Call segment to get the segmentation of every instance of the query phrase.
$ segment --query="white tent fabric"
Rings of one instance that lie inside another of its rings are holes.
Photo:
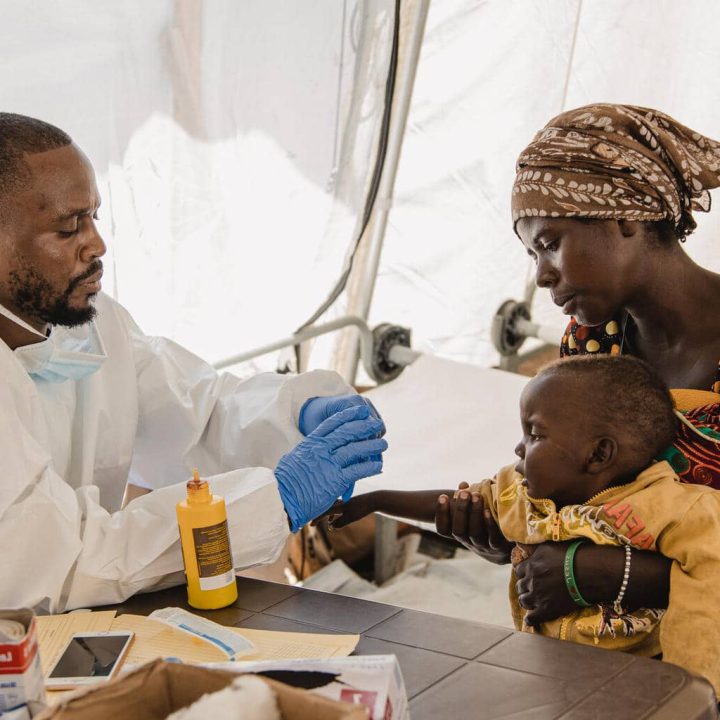
[[[394,2],[390,0],[305,0],[300,3],[270,3],[259,0],[122,0],[65,0],[61,3],[2,0],[0,91],[3,109],[38,116],[69,130],[95,163],[104,200],[100,224],[109,245],[105,288],[128,307],[147,332],[167,335],[213,361],[290,334],[322,302],[339,275],[358,225],[377,147],[387,70]],[[454,359],[490,366],[498,358],[488,339],[491,315],[504,298],[521,298],[530,267],[510,225],[509,198],[517,153],[549,118],[563,109],[600,99],[656,106],[709,136],[720,137],[720,108],[713,81],[720,63],[720,46],[714,41],[720,6],[712,0],[434,0],[430,11],[370,320],[411,326],[417,348]],[[701,217],[687,250],[711,267],[720,269],[713,239],[720,229],[720,212]],[[535,318],[562,328],[565,321],[540,293],[534,302]],[[331,342],[317,343],[310,367],[329,366]],[[274,369],[276,359],[262,357],[253,367]],[[325,317],[342,314],[345,297]]]
[[[424,351],[467,362],[490,365],[499,359],[488,338],[491,316],[505,298],[521,299],[531,265],[511,228],[510,195],[516,157],[538,129],[560,111],[591,102],[623,102],[660,108],[694,129],[720,139],[720,93],[714,81],[720,67],[720,46],[714,37],[720,20],[720,4],[711,0],[551,0],[444,0],[431,3],[419,66],[371,314],[371,323],[389,321],[411,327],[415,346]],[[686,241],[689,254],[720,272],[720,209],[705,215],[697,213],[698,231]],[[558,339],[567,321],[539,290],[533,305],[534,319],[558,328]]]
[[[392,0],[305,0],[301,3],[268,3],[263,0],[158,0],[150,3],[139,0],[67,0],[62,3],[0,1],[3,62],[0,72],[1,110],[38,116],[67,130],[95,164],[102,196],[101,228],[108,244],[104,288],[129,308],[147,333],[167,335],[212,361],[290,334],[324,300],[342,269],[363,208],[378,143],[394,16]],[[275,359],[263,357],[256,366],[274,370]]]

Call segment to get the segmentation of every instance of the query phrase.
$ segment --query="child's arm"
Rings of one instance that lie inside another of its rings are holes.
[[[434,523],[439,497],[445,495],[449,499],[453,497],[454,490],[402,491],[383,490],[368,493],[354,497],[345,503],[337,503],[324,514],[329,516],[331,526],[338,529],[358,520],[373,512],[379,512],[411,520]]]
[[[494,563],[501,564],[510,562],[510,552],[515,545],[503,536],[490,510],[486,505],[482,493],[471,491],[467,483],[461,483],[459,490],[402,491],[376,491],[354,497],[346,503],[338,502],[323,515],[328,517],[332,528],[339,529],[374,512],[379,512],[416,521],[435,523],[438,533],[447,537],[453,537],[467,548]]]

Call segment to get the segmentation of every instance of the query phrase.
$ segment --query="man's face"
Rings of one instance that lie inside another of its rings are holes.
[[[595,486],[596,478],[587,474],[587,460],[592,455],[593,439],[588,431],[585,418],[592,410],[571,399],[576,389],[567,387],[563,381],[553,376],[542,376],[531,381],[521,395],[520,408],[523,437],[514,450],[520,459],[515,468],[523,476],[529,497],[537,499],[552,499],[558,507],[584,502],[601,489]]]
[[[89,321],[94,317],[95,309],[92,302],[101,288],[102,264],[99,258],[105,253],[106,247],[95,226],[100,200],[92,167],[82,152],[74,144],[50,151],[24,156],[32,174],[29,188],[17,191],[5,200],[7,210],[0,222],[0,303],[40,331],[49,323],[73,327]]]
[[[535,217],[519,219],[516,227],[521,240],[536,264],[536,285],[550,289],[553,300],[566,315],[574,315],[580,324],[596,326],[615,318],[620,310],[628,305],[636,289],[638,273],[644,265],[641,255],[643,245],[635,238],[624,237],[617,221],[590,222],[569,218],[551,218]]]

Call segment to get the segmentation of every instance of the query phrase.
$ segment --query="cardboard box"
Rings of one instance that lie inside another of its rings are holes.
[[[35,720],[122,720],[164,720],[171,713],[191,704],[205,694],[223,689],[236,677],[238,673],[156,660],[92,690],[77,692],[36,716]],[[263,678],[275,691],[283,720],[367,720],[368,715],[364,708],[334,701]]]
[[[362,655],[358,656],[318,659],[295,659],[260,661],[243,661],[230,664],[223,662],[222,667],[239,673],[250,672],[291,685],[305,688],[316,694],[332,699],[366,707],[369,712],[369,720],[409,720],[408,702],[403,677],[395,655]]]
[[[0,640],[0,713],[6,713],[18,707],[12,717],[30,717],[33,712],[44,705],[45,699],[44,682],[38,647],[37,630],[34,612],[30,609],[0,610],[0,618],[20,622],[25,628],[24,637],[10,641]]]

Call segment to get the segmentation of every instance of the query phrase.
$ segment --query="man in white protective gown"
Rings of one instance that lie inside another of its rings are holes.
[[[79,607],[118,602],[139,591],[181,583],[183,567],[174,505],[186,495],[185,484],[195,466],[210,482],[212,490],[225,498],[235,568],[273,562],[280,554],[288,535],[328,508],[340,496],[350,497],[355,480],[381,472],[384,425],[372,406],[359,397],[333,372],[317,371],[297,376],[262,374],[244,382],[229,374],[220,375],[209,365],[169,340],[145,336],[124,308],[100,292],[105,245],[95,226],[100,200],[91,163],[64,132],[40,120],[0,112],[0,486],[0,607],[28,606],[52,612]],[[122,507],[122,498],[128,483],[152,490]]]

